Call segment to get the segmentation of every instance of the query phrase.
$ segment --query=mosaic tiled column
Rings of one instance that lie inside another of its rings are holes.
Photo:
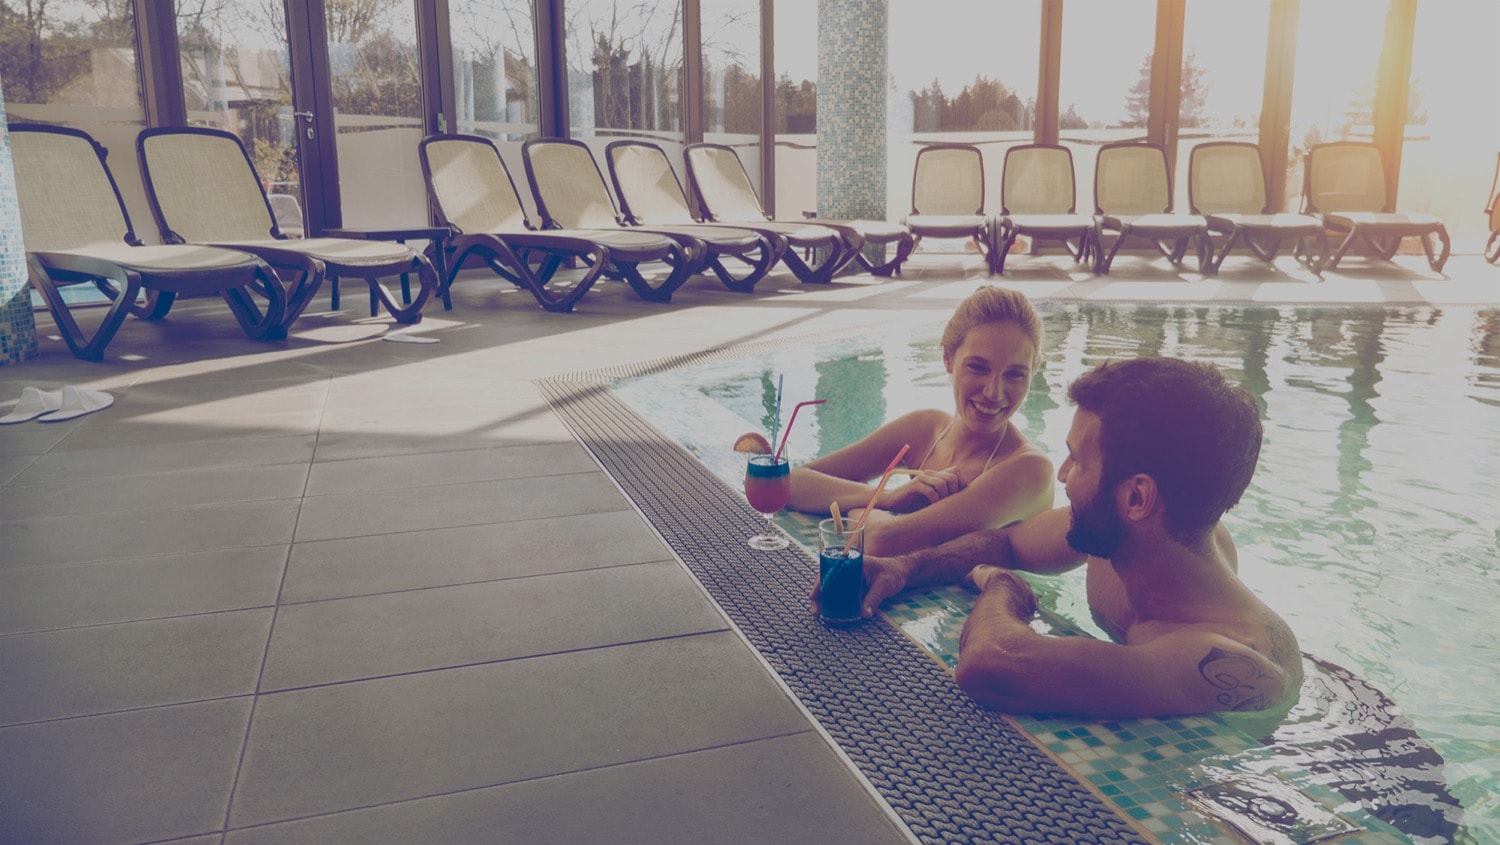
[[[0,365],[17,363],[37,356],[38,352],[35,326],[25,264],[16,186],[6,125],[3,90],[0,90]]]
[[[819,40],[817,102],[817,206],[820,217],[882,219],[886,217],[887,144],[886,97],[888,80],[887,61],[888,0],[819,0],[818,13]]]

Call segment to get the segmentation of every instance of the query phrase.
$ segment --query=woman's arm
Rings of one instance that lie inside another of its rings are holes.
[[[911,455],[930,448],[935,432],[946,422],[946,415],[939,411],[925,410],[909,413],[886,424],[859,441],[793,469],[791,474],[792,492],[789,507],[800,511],[825,514],[835,500],[845,512],[866,506],[875,488],[869,479],[877,479],[903,447],[909,445],[908,459],[915,460]]]
[[[992,466],[967,487],[910,513],[902,514],[872,513],[867,522],[865,542],[866,554],[893,555],[941,544],[969,532],[1002,526],[1021,521],[1051,509],[1053,504],[1053,466],[1041,452],[1027,451]]]

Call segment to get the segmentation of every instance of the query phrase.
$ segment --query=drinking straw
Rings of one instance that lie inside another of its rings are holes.
[[[789,420],[786,430],[783,432],[780,444],[773,455],[773,464],[778,462],[785,446],[798,412],[803,406],[816,405],[826,403],[827,399],[815,399],[798,403],[794,408]]]
[[[836,532],[841,535],[844,533],[844,522],[838,502],[834,500],[831,504],[830,510]]]
[[[905,444],[883,474],[872,495],[851,532],[844,548],[846,552],[852,547],[855,537],[863,527],[876,501],[899,463],[909,450],[909,444]]]
[[[784,378],[784,374],[778,376],[777,388],[775,394],[775,405],[773,415],[773,424],[770,442],[774,444],[777,440],[779,429],[779,419],[783,392]],[[773,454],[773,466],[776,462],[776,458]]]

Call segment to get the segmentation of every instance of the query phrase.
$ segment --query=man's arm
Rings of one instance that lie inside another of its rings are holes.
[[[1071,522],[1069,508],[1058,508],[1005,528],[976,531],[935,547],[893,557],[866,556],[864,563],[867,587],[864,615],[870,619],[884,600],[908,588],[961,582],[976,565],[984,564],[1045,574],[1056,574],[1076,567],[1086,561],[1086,556],[1067,545],[1066,535]],[[816,604],[817,590],[812,594]]]
[[[1265,657],[1241,643],[1213,631],[1191,628],[1170,632],[1141,645],[1115,644],[1087,637],[1048,637],[1033,631],[1026,621],[1035,605],[1028,586],[1010,572],[976,572],[976,581],[983,581],[982,592],[962,632],[955,680],[962,689],[983,706],[1006,712],[1124,718],[1241,710],[1262,710],[1278,706],[1294,690],[1295,680]]]

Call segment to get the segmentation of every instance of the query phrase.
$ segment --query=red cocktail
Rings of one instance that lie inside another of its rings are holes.
[[[786,548],[790,543],[785,536],[775,532],[772,523],[772,516],[788,503],[791,493],[790,468],[787,459],[775,460],[770,454],[753,455],[747,462],[744,487],[747,499],[751,506],[766,516],[767,524],[765,532],[749,538],[748,543],[751,547],[761,550],[773,550]]]

